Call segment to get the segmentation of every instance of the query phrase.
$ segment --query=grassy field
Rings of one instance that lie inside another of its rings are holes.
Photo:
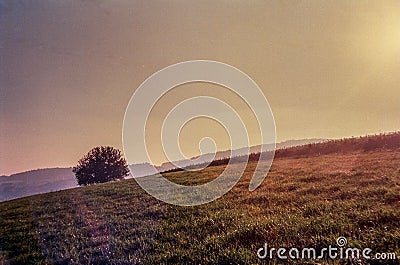
[[[336,237],[345,236],[350,247],[370,248],[375,252],[394,252],[400,256],[400,149],[390,150],[361,151],[306,157],[284,157],[275,159],[270,172],[261,187],[252,192],[248,192],[248,184],[255,164],[250,162],[244,175],[239,182],[228,194],[209,204],[193,207],[183,207],[168,205],[150,197],[136,183],[133,179],[39,195],[0,203],[0,264],[185,264],[237,264],[284,263],[278,259],[259,260],[256,251],[266,243],[271,247],[313,247],[318,250],[336,243]],[[194,185],[213,179],[223,170],[224,166],[214,166],[198,172],[183,172],[167,173],[166,177],[176,182]],[[339,260],[292,260],[285,263],[299,264],[346,263],[363,264],[400,264],[398,260],[359,261]]]

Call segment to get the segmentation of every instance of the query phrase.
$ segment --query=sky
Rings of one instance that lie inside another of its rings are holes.
[[[112,1],[72,0],[68,1],[54,0],[0,0],[0,174],[9,174],[38,168],[72,166],[94,146],[109,145],[122,149],[122,124],[126,107],[133,93],[145,79],[158,70],[178,62],[199,59],[220,61],[242,70],[258,84],[268,101],[275,117],[277,141],[307,138],[337,138],[400,130],[400,1],[350,1],[346,0],[322,1],[260,1],[229,0],[223,1],[144,1],[120,0]],[[151,128],[149,145],[156,163],[164,162],[164,157],[157,140],[159,128],[164,116],[175,104],[194,95],[213,95],[233,104],[247,116],[251,116],[243,103],[233,95],[215,85],[189,84],[177,88],[159,102],[149,122]],[[210,134],[218,143],[218,149],[223,150],[229,147],[225,131],[215,122],[200,119],[189,122],[182,131],[180,142],[183,151],[188,157],[199,153],[198,140]],[[250,135],[256,133],[248,117]],[[256,139],[251,139],[250,144],[259,144]]]

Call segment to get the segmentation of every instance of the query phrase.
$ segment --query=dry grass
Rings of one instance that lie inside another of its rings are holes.
[[[335,243],[336,237],[345,236],[353,247],[368,247],[377,252],[395,252],[400,256],[400,150],[378,150],[371,152],[358,152],[298,158],[275,158],[271,171],[260,188],[252,192],[248,192],[248,186],[255,164],[250,162],[242,179],[228,194],[209,204],[193,207],[181,207],[163,204],[148,195],[132,180],[127,180],[24,198],[0,204],[0,258],[11,264],[35,264],[39,263],[80,264],[257,264],[262,262],[256,256],[256,250],[266,243],[273,247],[314,247],[318,249]],[[223,165],[204,169],[200,172],[178,172],[165,174],[173,181],[190,185],[197,185],[213,179],[223,170]],[[396,261],[374,261],[374,264],[400,264]],[[310,264],[334,261],[303,261],[290,261]],[[281,263],[278,259],[264,263]]]

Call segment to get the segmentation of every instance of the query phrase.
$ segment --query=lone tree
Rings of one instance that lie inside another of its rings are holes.
[[[108,146],[99,146],[101,147],[96,147],[89,151],[83,158],[78,161],[78,165],[73,168],[73,172],[77,179],[79,185],[88,185],[98,183],[102,183],[107,182],[118,179],[122,179],[125,176],[129,175],[129,170],[127,164],[125,160],[121,155],[121,151],[112,147]]]

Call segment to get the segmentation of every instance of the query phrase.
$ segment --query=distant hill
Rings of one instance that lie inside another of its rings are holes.
[[[400,132],[393,133],[334,140],[318,139],[311,139],[291,140],[276,144],[277,150],[274,157],[312,156],[338,152],[342,153],[356,151],[369,151],[379,149],[389,149],[400,148]],[[4,201],[36,194],[73,188],[78,186],[74,175],[71,168],[48,168],[29,171],[8,176],[0,176],[0,201]],[[219,165],[227,162],[230,155],[230,151],[221,151],[216,154],[215,159],[212,154],[206,154],[200,157],[194,157],[191,159],[174,162],[182,167],[189,167],[193,165],[209,164],[212,159],[211,165]],[[129,165],[135,173],[135,177],[141,177],[155,173],[153,168],[149,163]],[[176,171],[177,169],[175,165],[171,163],[165,163],[155,168],[160,172],[171,171]],[[242,148],[233,151],[236,161],[241,162],[241,156],[246,155],[246,148]],[[257,159],[257,153],[260,149],[260,146],[252,146],[249,152],[254,154],[249,159]],[[271,150],[273,145],[267,145],[266,149]]]
[[[8,176],[4,176],[0,177],[0,201],[9,200],[41,193],[44,193],[72,188],[78,186],[74,175],[71,168],[48,168],[44,169],[39,169],[15,174]]]
[[[310,157],[336,153],[366,152],[380,150],[395,150],[400,149],[400,132],[394,132],[382,134],[331,140],[324,140],[308,143],[304,142],[300,145],[282,145],[279,149],[279,144],[277,144],[277,149],[273,158],[301,157]],[[210,162],[209,161],[195,164],[193,163],[185,167],[185,169],[195,169],[214,166],[225,165],[230,162],[235,163],[241,163],[247,161],[258,161],[261,153],[256,151],[256,147],[252,147],[254,149],[247,158],[247,154],[239,155],[235,155],[230,158],[228,156],[221,158],[217,158]],[[180,171],[184,169],[181,168],[172,168],[163,172],[163,173]],[[266,152],[270,152],[271,148],[266,148]]]
[[[0,176],[0,202],[27,196],[55,191],[73,188],[78,186],[76,179],[72,171],[72,168],[46,168],[44,169],[38,169],[10,175],[11,176]],[[195,164],[208,163],[214,160],[222,159],[230,156],[230,150],[217,152],[215,159],[213,154],[206,154],[200,157],[193,157],[191,159],[173,162],[183,167]],[[147,163],[140,164],[134,164],[129,166],[132,171],[136,173],[134,177],[142,177],[156,173],[151,165]],[[327,140],[321,139],[303,139],[299,140],[291,140],[276,144],[277,148],[286,148],[305,144],[322,142]],[[177,169],[175,165],[169,162],[155,168],[160,172]],[[235,156],[246,155],[246,148],[242,148],[233,151]],[[250,154],[260,150],[260,146],[250,147]],[[271,149],[273,145],[269,145],[265,148]],[[133,178],[132,174],[126,178]]]
[[[275,157],[310,156],[321,155],[335,153],[346,153],[358,151],[369,152],[367,151],[384,150],[391,150],[400,148],[400,132],[393,132],[389,133],[384,133],[377,135],[372,135],[340,139],[328,140],[321,143],[310,143],[297,146],[288,147],[279,149],[275,154]]]
[[[189,159],[185,160],[170,162],[163,163],[162,165],[157,167],[158,171],[161,172],[170,171],[176,169],[177,167],[182,168],[189,167],[193,165],[198,165],[202,164],[209,163],[214,160],[218,160],[227,158],[231,157],[231,150],[226,150],[224,151],[218,151],[215,155],[210,153],[201,155],[202,156],[196,156]],[[313,144],[328,141],[327,139],[308,139],[290,140],[282,142],[276,144],[276,149],[286,148],[308,144]],[[233,156],[242,156],[247,155],[247,148],[240,148],[232,151]],[[261,150],[261,145],[251,146],[248,153],[259,153]],[[273,144],[264,144],[264,150],[273,150],[274,147]]]

